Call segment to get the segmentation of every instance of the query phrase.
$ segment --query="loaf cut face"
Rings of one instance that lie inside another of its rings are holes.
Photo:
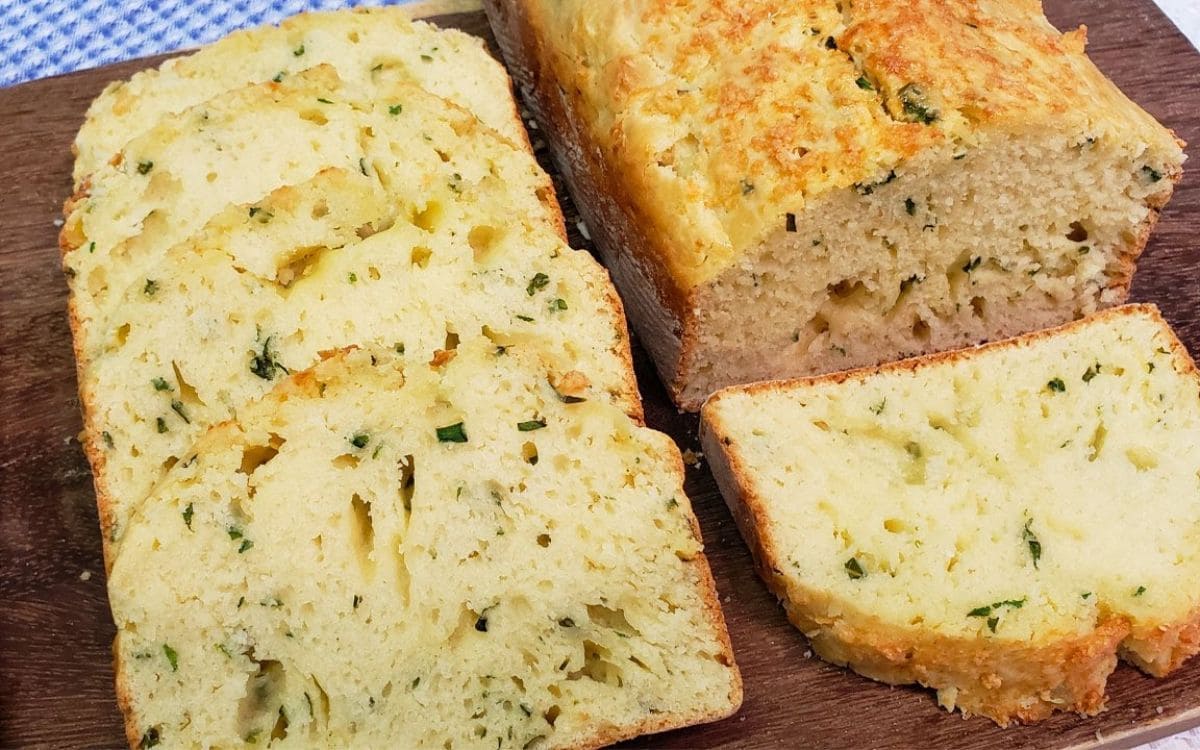
[[[278,81],[324,63],[333,67],[341,79],[367,88],[398,81],[408,81],[475,113],[483,122],[516,143],[524,143],[526,138],[511,97],[508,76],[478,38],[453,29],[439,29],[424,22],[411,20],[404,8],[390,7],[307,13],[288,18],[278,25],[238,31],[187,56],[168,60],[158,68],[140,72],[128,80],[113,82],[92,102],[73,146],[77,156],[73,174],[77,186],[122,149],[127,142],[155,126],[160,119],[253,83]]]
[[[601,399],[566,399],[551,385],[567,374],[529,348],[468,345],[441,367],[387,350],[344,352],[278,383],[273,391],[204,436],[155,489],[118,545],[110,581],[119,689],[133,746],[232,747],[253,743],[275,747],[592,748],[634,735],[728,715],[739,704],[741,691],[693,516],[682,486],[682,463],[674,444]]]
[[[969,350],[820,378],[730,388],[713,396],[702,411],[705,452],[764,578],[821,657],[888,683],[917,682],[937,690],[940,704],[1003,723],[1044,718],[1056,709],[1091,714],[1103,709],[1105,683],[1119,656],[1155,677],[1168,674],[1200,648],[1200,378],[1190,357],[1153,306],[1125,306],[1052,330]]]
[[[416,361],[444,361],[456,356],[458,347],[480,341],[496,347],[525,344],[574,374],[570,393],[612,403],[636,417],[641,413],[619,304],[602,268],[588,254],[570,249],[551,227],[531,225],[519,220],[521,197],[497,160],[508,146],[476,136],[479,142],[455,144],[456,159],[443,163],[431,146],[425,160],[406,160],[366,176],[354,169],[323,172],[309,182],[282,188],[250,208],[237,206],[192,240],[177,245],[126,290],[81,383],[91,449],[103,458],[103,471],[97,473],[102,525],[109,539],[119,539],[129,513],[206,428],[235,416],[242,404],[266,393],[279,380],[316,362],[321,352],[356,344],[391,348]],[[409,169],[424,170],[424,191],[404,198],[391,194],[386,185],[412,186]],[[303,232],[304,219],[326,231]],[[381,211],[366,223],[362,208]],[[379,228],[359,238],[354,227]],[[328,212],[313,221],[313,206]],[[338,236],[337,227],[349,228],[349,236]],[[329,244],[312,243],[323,233]]]
[[[776,2],[521,0],[487,0],[488,11],[514,75],[528,92],[597,243],[628,303],[632,319],[678,404],[695,411],[709,393],[727,384],[829,372],[985,341],[1062,323],[1125,300],[1138,254],[1181,172],[1181,142],[1121,93],[1084,55],[1084,29],[1061,34],[1046,21],[1038,2],[992,3],[940,0],[917,4],[895,0]]]
[[[465,179],[476,179],[478,164],[472,147],[452,148],[470,143],[474,134],[491,132],[469,113],[406,82],[390,82],[364,90],[342,82],[329,66],[320,66],[275,83],[253,84],[168,117],[125,145],[119,163],[106,165],[90,177],[87,187],[68,204],[62,235],[64,265],[71,282],[71,314],[76,320],[76,353],[89,359],[98,344],[90,339],[93,330],[107,328],[110,314],[125,291],[173,246],[197,233],[215,215],[232,207],[255,203],[278,188],[299,183],[328,168],[351,168],[366,174],[403,165],[391,190],[417,194],[425,188],[423,166],[443,153]],[[554,226],[562,223],[549,179],[535,164],[524,147],[484,135],[502,179],[510,180],[514,196],[529,198],[519,215]],[[270,214],[257,212],[244,218],[270,223]]]

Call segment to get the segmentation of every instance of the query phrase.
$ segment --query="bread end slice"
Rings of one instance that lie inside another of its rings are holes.
[[[1196,489],[1200,468],[1200,380],[1193,362],[1153,305],[1123,306],[1066,326],[989,345],[834,375],[729,388],[712,395],[702,411],[702,442],[715,476],[764,579],[821,657],[892,685],[915,682],[936,689],[942,706],[989,717],[1002,725],[1044,719],[1057,709],[1093,714],[1103,709],[1105,684],[1119,657],[1155,676],[1166,675],[1198,651],[1200,544],[1194,531],[1200,518]]]

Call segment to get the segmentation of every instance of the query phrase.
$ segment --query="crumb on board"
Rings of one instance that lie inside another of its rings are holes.
[[[61,218],[55,218],[52,223],[57,228],[61,228],[64,224],[64,220]]]
[[[682,459],[685,464],[694,468],[699,467],[703,459],[703,453],[689,449],[685,449],[682,453]]]
[[[575,223],[582,237],[587,241],[591,241],[591,237],[590,232],[585,222],[581,219]]]
[[[80,573],[79,579],[85,582],[90,580],[92,575],[91,571],[85,570]]]

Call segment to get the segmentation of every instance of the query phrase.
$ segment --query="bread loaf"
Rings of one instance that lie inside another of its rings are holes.
[[[764,578],[821,657],[890,684],[914,682],[936,689],[941,705],[1000,722],[1041,720],[1057,709],[1093,714],[1103,709],[1106,679],[1120,657],[1150,674],[1163,677],[1200,649],[1200,377],[1187,353],[1153,306],[1126,306],[1053,330],[968,350],[819,378],[736,387],[715,394],[703,409],[703,442],[713,470]]]
[[[750,2],[613,0],[486,0],[485,5],[515,79],[525,89],[594,238],[629,307],[633,322],[678,405],[694,411],[712,390],[734,383],[828,372],[971,344],[1062,323],[1125,300],[1137,256],[1181,172],[1181,142],[1122,94],[1084,55],[1084,29],[1061,34],[1047,22],[1037,1],[980,4],[969,0]]]
[[[527,139],[513,105],[507,73],[488,53],[480,39],[453,29],[439,29],[421,21],[412,21],[403,7],[308,13],[290,17],[278,25],[238,31],[187,56],[171,59],[156,69],[142,71],[126,81],[112,82],[91,104],[73,146],[77,155],[74,176],[77,186],[121,150],[128,141],[153,127],[163,118],[254,83],[276,82],[321,64],[331,65],[341,79],[367,89],[406,80],[475,113],[483,122],[518,144]]]
[[[132,746],[408,748],[593,748],[634,735],[727,716],[740,702],[741,689],[689,502],[683,492],[680,454],[668,437],[643,428],[604,399],[566,399],[550,385],[570,375],[520,343],[503,351],[475,340],[442,366],[386,350],[347,352],[280,381],[272,392],[202,438],[154,490],[118,545],[109,586],[115,622],[118,684]]]

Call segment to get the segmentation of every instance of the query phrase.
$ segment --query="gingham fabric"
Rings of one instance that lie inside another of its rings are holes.
[[[244,0],[0,0],[0,88],[16,83],[133,58],[192,47],[218,39],[233,30],[273,22],[302,11],[339,8],[354,5],[396,4],[402,0]]]

